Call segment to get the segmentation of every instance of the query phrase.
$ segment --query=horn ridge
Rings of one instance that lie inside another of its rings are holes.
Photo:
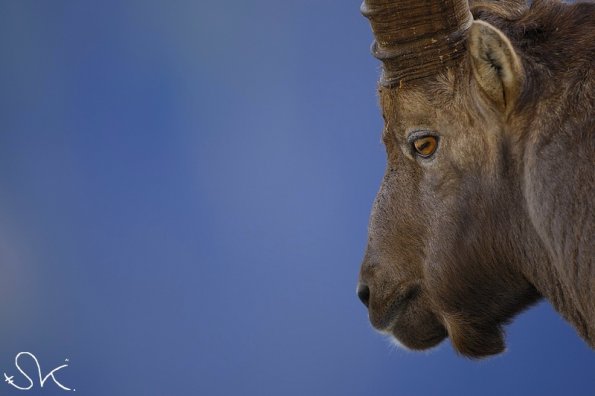
[[[435,74],[465,53],[465,34],[473,20],[466,0],[365,0],[361,7],[362,14],[370,20],[375,39],[372,48],[372,54],[383,62],[383,72],[380,82],[384,85],[392,85],[399,82],[422,78]]]

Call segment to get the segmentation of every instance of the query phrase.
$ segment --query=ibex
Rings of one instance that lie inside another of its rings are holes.
[[[595,3],[566,4],[555,0],[534,0],[530,6],[521,1],[474,2],[471,8],[466,0],[365,0],[361,11],[370,21],[375,38],[372,54],[383,62],[378,89],[384,122],[382,137],[388,155],[385,175],[372,209],[367,247],[359,276],[358,295],[367,307],[372,325],[412,350],[429,349],[449,337],[455,350],[466,357],[479,358],[504,351],[503,328],[515,315],[545,297],[591,347],[595,349],[595,275],[594,254],[595,96]]]

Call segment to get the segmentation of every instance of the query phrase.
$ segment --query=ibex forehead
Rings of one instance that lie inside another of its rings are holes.
[[[430,89],[426,86],[416,85],[401,89],[380,89],[380,101],[385,121],[385,127],[399,138],[408,133],[413,129],[436,129],[440,111],[449,104],[450,96],[444,95],[438,90]]]

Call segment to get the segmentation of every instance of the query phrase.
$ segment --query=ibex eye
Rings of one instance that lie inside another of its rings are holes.
[[[432,136],[426,136],[415,139],[412,143],[415,151],[420,157],[427,158],[433,155],[436,150],[438,141],[436,137]]]

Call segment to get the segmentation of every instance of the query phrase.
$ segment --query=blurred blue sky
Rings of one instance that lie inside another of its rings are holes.
[[[527,395],[595,395],[595,355],[546,303],[520,316],[508,329],[508,352],[491,360],[472,362],[456,356],[447,342],[428,354],[398,351],[370,328],[364,308],[353,293],[365,242],[369,210],[383,172],[385,156],[380,140],[381,119],[374,94],[379,64],[369,55],[371,36],[367,22],[359,13],[359,1],[132,1],[4,1],[0,2],[0,317],[0,372],[14,371],[13,359],[19,351],[33,351],[46,369],[71,361],[58,378],[84,395]],[[65,394],[50,383],[35,395]],[[0,394],[22,394],[1,381]]]

